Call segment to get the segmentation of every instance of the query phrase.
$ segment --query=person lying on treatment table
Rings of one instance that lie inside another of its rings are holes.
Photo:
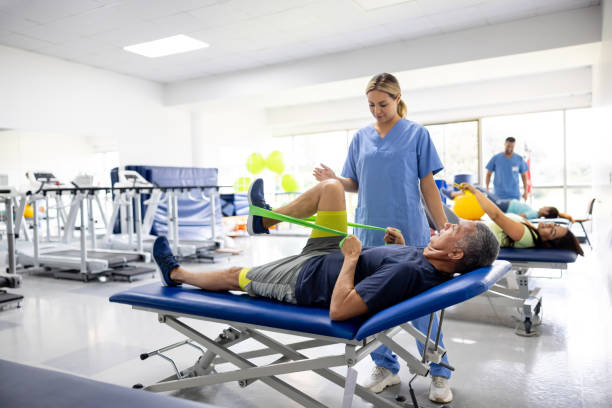
[[[526,219],[549,218],[547,219],[563,218],[568,220],[573,223],[574,221],[573,217],[566,213],[559,212],[557,208],[553,206],[544,206],[538,209],[537,211],[526,203],[516,199],[502,199],[498,197],[493,193],[487,191],[483,188],[475,185],[474,188],[482,193],[506,214],[516,214]],[[441,191],[448,197],[453,199],[464,194],[464,191],[453,191],[449,189],[442,189]]]
[[[485,223],[497,237],[500,247],[529,248],[540,248],[563,249],[572,251],[580,255],[584,255],[583,251],[577,239],[574,235],[568,228],[554,223],[546,222],[540,222],[535,226],[525,219],[518,215],[512,214],[506,214],[497,206],[483,193],[469,183],[462,183],[460,187],[473,193],[481,207],[492,220]]]
[[[439,235],[433,237],[425,249],[406,246],[400,232],[390,227],[386,229],[384,241],[392,245],[362,248],[360,240],[354,236],[348,236],[339,248],[343,236],[314,229],[301,253],[252,268],[234,267],[212,271],[193,271],[182,268],[176,260],[165,237],[158,237],[154,245],[153,254],[162,274],[162,284],[174,286],[184,283],[211,291],[242,290],[253,296],[259,296],[295,304],[330,308],[330,319],[339,321],[366,314],[372,314],[429,289],[452,278],[454,273],[463,273],[492,264],[498,254],[499,246],[493,233],[483,223],[464,221],[457,225],[447,223]],[[275,212],[297,218],[306,218],[316,214],[316,224],[343,232],[347,232],[347,223],[344,188],[338,180],[330,179],[318,184]],[[269,233],[268,228],[280,221],[250,214],[248,221],[248,231],[253,234]],[[263,180],[257,179],[249,188],[249,204],[268,209],[263,192]]]

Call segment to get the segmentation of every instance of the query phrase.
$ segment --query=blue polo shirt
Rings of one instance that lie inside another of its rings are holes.
[[[525,173],[529,168],[523,158],[519,154],[514,154],[508,159],[503,152],[493,156],[487,164],[486,169],[494,173],[494,181],[493,185],[495,194],[501,199],[515,199],[519,200],[521,196],[519,185],[519,174]]]
[[[423,249],[408,246],[394,245],[367,247],[363,248],[356,267],[354,281],[355,289],[367,305],[369,313],[375,313],[427,290],[450,279],[452,275],[437,270],[423,255]],[[344,260],[343,253],[339,250],[332,253],[312,258],[302,267],[297,279],[295,293],[298,304],[329,308],[332,293]]]

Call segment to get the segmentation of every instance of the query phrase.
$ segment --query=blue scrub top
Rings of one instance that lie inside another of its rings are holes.
[[[519,175],[525,172],[529,169],[523,158],[519,154],[514,154],[508,159],[503,152],[493,156],[487,164],[486,169],[494,173],[494,193],[501,199],[520,199]]]
[[[358,131],[352,140],[347,158],[341,175],[355,180],[358,184],[358,203],[355,214],[355,222],[364,224],[382,227],[392,226],[400,229],[408,246],[424,247],[428,244],[430,236],[429,227],[420,198],[419,180],[431,172],[435,174],[442,170],[443,166],[427,130],[423,126],[405,119],[400,119],[383,139],[371,124]],[[384,232],[357,228],[353,232],[362,242],[364,247],[384,245]]]

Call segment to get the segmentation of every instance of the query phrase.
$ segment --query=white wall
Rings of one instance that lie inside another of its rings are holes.
[[[193,165],[197,167],[219,167],[219,183],[226,185],[233,184],[236,178],[249,175],[246,169],[246,159],[249,154],[258,151],[265,157],[273,143],[266,121],[265,111],[260,108],[242,105],[236,106],[227,105],[215,109],[210,107],[193,112],[191,125],[192,141],[192,155]]]
[[[612,105],[612,1],[608,0],[602,0],[602,23],[601,46],[601,52],[598,66],[594,74],[595,93],[594,94],[594,105],[599,106]]]
[[[80,173],[86,173],[96,177],[95,183],[99,185],[109,185],[109,173],[98,168],[104,165],[107,158],[103,153],[96,153],[96,147],[90,139],[84,137],[80,138],[65,134],[38,132],[14,131],[1,131],[0,136],[0,152],[2,152],[2,159],[0,163],[0,173],[8,175],[10,185],[27,188],[26,172],[39,171],[50,171],[61,180],[67,183]]]
[[[189,113],[163,106],[162,101],[163,87],[159,84],[12,48],[0,46],[0,128],[7,128],[25,132],[42,132],[48,135],[63,135],[54,143],[45,145],[47,155],[57,161],[71,161],[74,155],[83,154],[82,148],[72,148],[81,145],[85,139],[90,152],[119,151],[121,164],[191,165],[191,145]],[[9,155],[13,152],[2,149],[2,156]],[[19,133],[13,133],[12,137],[18,137]],[[0,174],[4,165],[0,163]]]
[[[597,148],[593,150],[594,175],[593,182],[594,196],[598,198],[594,212],[594,233],[598,252],[607,260],[607,266],[612,262],[612,162],[609,155],[612,150],[612,99],[612,0],[602,0],[602,34],[601,51],[599,62],[595,67],[593,96],[595,109],[595,115],[594,120],[597,124],[598,138]]]
[[[431,88],[404,90],[403,97],[407,105],[410,119],[423,123],[435,123],[471,119],[487,116],[580,107],[587,107],[591,105],[591,69],[587,67],[524,76]],[[268,121],[274,135],[283,135],[360,127],[372,120],[364,96],[354,98],[267,109]]]

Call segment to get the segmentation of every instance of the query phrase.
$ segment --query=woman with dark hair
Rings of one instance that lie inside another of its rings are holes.
[[[462,183],[461,188],[472,192],[480,205],[487,215],[491,218],[491,222],[484,223],[493,231],[497,238],[501,247],[528,248],[542,248],[565,249],[575,252],[580,255],[584,255],[583,251],[577,239],[569,229],[558,224],[542,222],[535,226],[528,221],[517,215],[513,214],[506,214],[497,206],[484,194],[469,183]]]

